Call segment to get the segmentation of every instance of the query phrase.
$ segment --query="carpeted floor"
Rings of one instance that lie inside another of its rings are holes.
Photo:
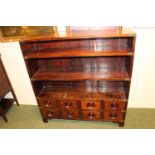
[[[53,129],[53,128],[60,129],[108,129],[117,129],[119,128],[117,124],[113,123],[101,122],[79,121],[67,120],[56,120],[58,119],[51,120],[50,119],[48,123],[45,123],[42,121],[40,113],[38,107],[34,105],[21,105],[18,107],[14,104],[7,114],[8,122],[6,124],[0,115],[0,128],[9,129],[9,128],[14,129],[20,128],[29,129],[44,129],[42,128],[48,129],[46,128]],[[151,128],[155,128],[155,109],[135,109],[131,108],[127,111],[125,127],[122,129],[127,128],[131,129],[133,128],[140,129]]]

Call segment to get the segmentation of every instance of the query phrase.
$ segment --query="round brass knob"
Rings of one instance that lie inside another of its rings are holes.
[[[54,117],[55,113],[54,115],[54,112],[47,111],[49,112],[47,112],[49,118],[50,117]]]
[[[114,102],[111,104],[111,108],[113,109],[117,109],[119,107],[118,103]]]
[[[87,107],[91,108],[95,107],[95,103],[91,101],[90,101],[87,103]]]
[[[93,113],[88,113],[88,117],[89,119],[93,119],[95,116],[95,114]]]
[[[66,108],[70,108],[72,106],[72,102],[69,101],[65,103],[66,107]]]
[[[45,101],[45,107],[51,107],[52,105],[52,103],[47,101],[46,103]]]
[[[117,116],[117,114],[115,113],[111,113],[110,115],[111,119],[115,119]]]
[[[71,112],[67,112],[67,116],[68,118],[72,118],[73,117],[73,113]]]

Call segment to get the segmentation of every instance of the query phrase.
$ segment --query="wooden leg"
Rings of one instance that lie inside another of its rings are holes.
[[[14,92],[15,91],[11,91],[15,101],[16,101],[17,106],[19,106],[19,103],[17,98]]]
[[[46,123],[48,123],[48,119],[47,118],[43,118],[43,122]]]
[[[4,111],[1,106],[2,103],[0,101],[0,116],[2,116],[5,122],[8,122],[7,117],[5,115]]]
[[[7,122],[8,122],[7,118],[3,113],[2,116],[6,123]]]
[[[120,122],[118,123],[119,127],[124,127],[125,123],[124,122]]]

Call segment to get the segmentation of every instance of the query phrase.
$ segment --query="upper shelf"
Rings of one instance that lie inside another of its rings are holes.
[[[25,59],[50,58],[69,57],[80,57],[107,56],[120,56],[133,55],[134,47],[134,39],[125,37],[124,38],[120,37],[119,38],[115,38],[91,39],[84,39],[70,40],[48,41],[44,41],[36,43],[35,42],[29,43],[21,43],[21,46]]]
[[[47,58],[57,58],[74,57],[92,57],[96,56],[94,57],[107,56],[127,56],[134,55],[134,52],[122,51],[99,51],[83,50],[74,49],[70,50],[64,50],[52,52],[48,51],[38,51],[26,54],[24,57],[26,59],[30,59]]]

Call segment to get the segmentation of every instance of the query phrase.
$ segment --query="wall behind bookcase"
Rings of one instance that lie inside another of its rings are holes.
[[[134,27],[133,29],[137,34],[136,44],[135,55],[134,66],[133,73],[133,77],[131,87],[129,103],[129,107],[138,107],[155,108],[155,68],[154,70],[155,64],[155,42],[154,44],[155,36],[155,27]]]
[[[129,100],[129,107],[134,107],[155,108],[155,53],[155,46],[154,42],[155,38],[155,28],[139,27],[135,27],[133,28],[137,35],[135,54],[135,57],[133,73],[131,88]],[[30,82],[21,52],[20,47],[18,42],[14,42],[12,43],[0,43],[0,52],[2,56],[2,59],[7,70],[8,75],[12,83],[14,89],[17,95],[20,104],[30,104],[35,105],[37,104],[34,95]]]

